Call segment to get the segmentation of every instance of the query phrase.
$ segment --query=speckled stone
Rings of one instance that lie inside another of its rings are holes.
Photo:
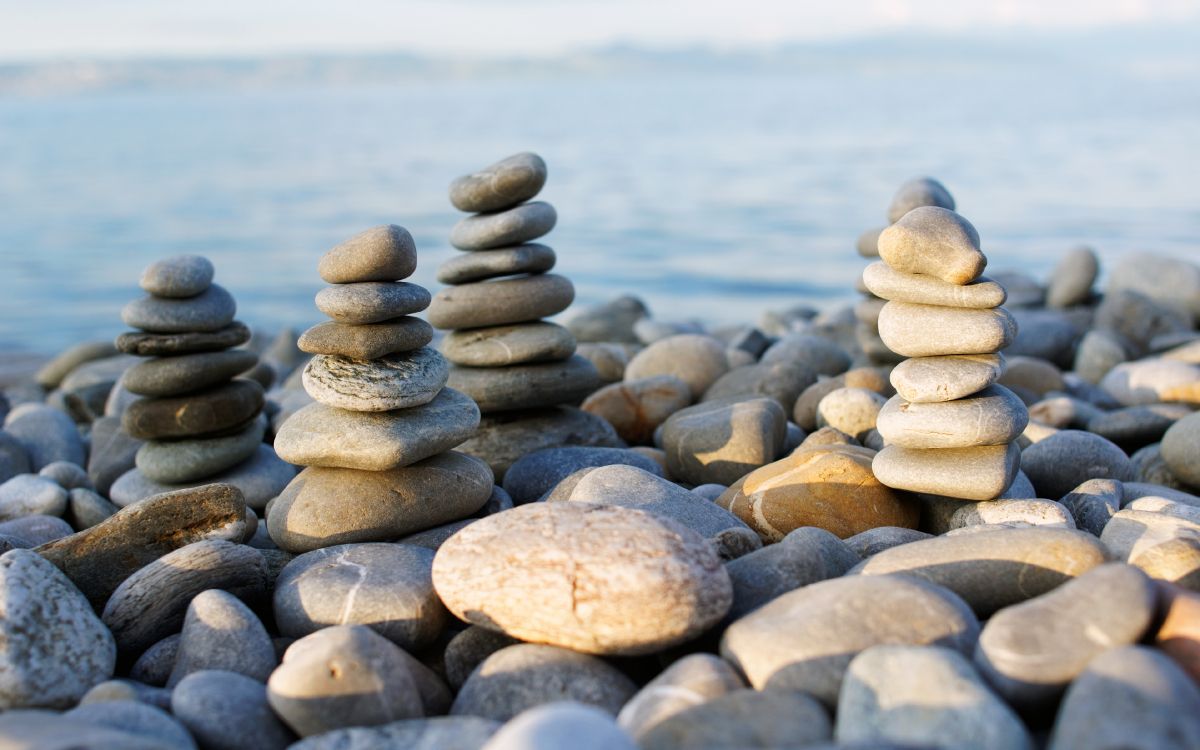
[[[347,324],[367,324],[378,323],[425,310],[430,304],[431,298],[428,290],[421,286],[406,282],[357,282],[326,287],[316,294],[315,302],[318,309],[336,322]]]
[[[380,225],[359,233],[334,247],[321,258],[318,264],[318,273],[325,282],[333,284],[364,282],[385,282],[405,279],[413,273],[417,264],[417,253],[413,239],[407,230],[397,225]]]
[[[265,684],[229,671],[211,670],[192,673],[175,686],[171,694],[171,712],[185,726],[205,750],[239,750],[252,747],[262,750],[283,750],[294,740],[294,735],[278,718],[268,704]]]
[[[461,211],[470,212],[489,212],[509,208],[532,198],[541,190],[547,177],[547,167],[541,157],[531,152],[520,152],[473,173],[459,177],[450,184],[450,199],[453,205]]]
[[[248,607],[232,594],[216,589],[208,589],[197,594],[188,605],[181,630],[181,636],[172,670],[167,682],[168,687],[173,688],[188,675],[198,671],[216,669],[232,671],[265,683],[276,665],[275,651],[270,637],[260,620]]]
[[[406,316],[377,323],[352,325],[330,321],[319,324],[305,331],[299,338],[297,345],[302,351],[313,354],[336,355],[363,360],[374,360],[393,354],[415,350],[425,346],[431,342],[434,330],[427,322],[415,317]]]
[[[530,202],[494,213],[472,215],[462,219],[451,229],[450,242],[458,250],[484,250],[521,244],[535,240],[551,231],[556,224],[557,215],[552,205],[544,202]]]
[[[304,390],[318,402],[327,406],[359,412],[382,412],[419,406],[429,403],[446,384],[449,373],[449,365],[441,354],[428,346],[408,352],[394,354],[372,361],[358,360],[335,355],[315,355],[306,366],[302,377]]]
[[[1004,445],[1016,439],[1024,430],[1029,420],[1029,414],[1023,402],[1011,390],[999,385],[992,385],[972,395],[951,401],[932,403],[910,403],[897,396],[887,401],[878,415],[877,428],[886,443],[914,449],[950,448],[966,448],[975,446]]]

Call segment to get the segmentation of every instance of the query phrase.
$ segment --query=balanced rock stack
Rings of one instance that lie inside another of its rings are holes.
[[[541,319],[564,311],[574,299],[574,285],[565,277],[550,273],[557,259],[552,248],[531,242],[550,232],[556,222],[556,212],[548,202],[529,202],[543,187],[547,174],[544,160],[532,153],[520,153],[451,183],[450,200],[459,210],[477,212],[461,220],[451,231],[451,245],[466,252],[442,264],[437,280],[450,285],[434,297],[427,316],[434,327],[450,330],[442,343],[442,351],[452,363],[448,383],[473,398],[484,415],[504,414],[483,427],[489,431],[502,424],[510,435],[522,432],[514,423],[526,418],[555,422],[569,421],[576,415],[534,411],[565,404],[573,406],[602,385],[594,365],[575,354],[576,340],[566,328]],[[500,476],[520,453],[497,451],[478,441],[462,449],[486,459]],[[529,450],[550,447],[542,435],[541,442],[526,446]]]
[[[878,322],[879,314],[886,301],[870,290],[861,278],[858,290],[865,296],[855,307],[857,322],[855,333],[857,341],[866,360],[874,364],[895,364],[904,358],[890,350],[879,337]],[[956,206],[952,194],[938,181],[929,177],[918,177],[905,182],[894,195],[887,213],[889,225],[898,221],[911,210],[924,206],[935,206],[953,211]],[[860,235],[857,242],[857,251],[862,257],[873,258],[879,257],[878,243],[884,228],[869,229]]]
[[[862,278],[872,293],[887,301],[879,315],[879,335],[889,349],[907,358],[892,370],[890,378],[897,392],[880,411],[876,426],[886,445],[874,458],[872,468],[880,482],[893,488],[967,500],[990,500],[999,497],[1011,484],[1019,469],[1020,451],[1014,442],[1030,419],[1025,405],[1013,392],[996,383],[1005,370],[1001,351],[1014,340],[1018,326],[1002,306],[1007,294],[999,283],[980,276],[986,265],[975,227],[952,210],[931,205],[912,209],[880,235],[878,246],[882,261],[868,266]]]
[[[124,389],[141,397],[129,404],[122,416],[122,429],[132,437],[146,441],[137,451],[136,466],[113,484],[112,499],[120,506],[175,486],[193,484],[219,476],[247,461],[276,462],[270,448],[262,443],[266,425],[263,389],[257,381],[236,376],[253,368],[259,359],[253,352],[235,348],[250,339],[248,327],[234,320],[236,305],[232,295],[213,281],[214,268],[208,259],[190,254],[157,261],[144,271],[139,284],[149,295],[126,305],[122,312],[123,323],[140,330],[119,335],[115,343],[120,351],[150,358],[129,368],[120,382]]]
[[[444,357],[427,345],[433,337],[430,325],[410,315],[425,309],[431,300],[426,288],[401,281],[416,269],[416,248],[409,233],[397,225],[372,228],[331,249],[319,262],[319,274],[330,285],[316,295],[317,308],[332,319],[307,330],[298,341],[301,349],[314,355],[302,373],[302,385],[315,402],[299,410],[282,424],[274,442],[277,453],[286,461],[307,467],[285,488],[268,511],[268,530],[275,543],[287,551],[300,552],[349,542],[392,541],[407,534],[471,515],[486,503],[492,488],[492,474],[483,462],[449,450],[470,437],[478,425],[480,412],[470,398],[445,386],[449,369]]]

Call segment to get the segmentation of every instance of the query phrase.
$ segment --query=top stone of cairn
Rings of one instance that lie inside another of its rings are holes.
[[[414,240],[405,228],[395,225],[380,225],[359,233],[334,247],[321,258],[318,265],[318,273],[325,282],[333,284],[397,281],[408,277],[416,270],[417,256]]]
[[[210,288],[214,275],[214,267],[208,259],[197,255],[178,255],[154,262],[144,270],[140,279],[140,285],[143,290],[157,297],[180,299],[195,297]]]
[[[522,152],[495,163],[477,172],[460,177],[450,185],[450,200],[457,209],[466,212],[490,212],[506,209],[533,198],[544,186],[547,176],[547,167],[542,158],[532,152]]]
[[[938,181],[929,177],[919,177],[907,181],[898,189],[888,209],[888,223],[895,223],[912,210],[922,206],[933,206],[953,210],[957,207],[949,191]]]
[[[987,261],[980,248],[980,239],[977,231],[965,218],[951,210],[935,206],[921,206],[910,211],[880,234],[878,242],[879,255],[892,269],[904,273],[929,275],[953,284],[964,285],[976,280],[983,272]]]

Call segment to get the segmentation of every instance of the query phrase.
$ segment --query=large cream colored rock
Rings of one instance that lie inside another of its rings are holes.
[[[968,309],[898,302],[888,302],[879,315],[879,335],[890,350],[907,357],[925,357],[949,355],[990,354],[1002,350],[1016,339],[1017,323],[1004,308],[982,309]]]
[[[990,500],[998,498],[1012,483],[1019,469],[1020,449],[1014,444],[930,450],[887,445],[873,459],[872,467],[875,475],[881,483],[896,489],[971,500]]]
[[[978,278],[988,262],[979,247],[979,235],[973,226],[963,217],[949,209],[933,206],[923,206],[911,210],[880,234],[878,242],[879,255],[891,268],[904,273],[930,275],[950,283],[964,285]]]
[[[874,262],[863,271],[863,281],[868,290],[878,297],[887,300],[954,307],[984,309],[996,307],[1004,304],[1007,296],[1003,287],[997,282],[984,278],[965,285],[951,283],[930,275],[907,273],[895,270],[883,262]]]

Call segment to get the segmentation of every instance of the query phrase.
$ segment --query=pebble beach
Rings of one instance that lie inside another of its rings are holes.
[[[424,255],[400,214],[303,261],[322,286],[312,303],[323,320],[308,329],[267,329],[241,317],[224,268],[195,253],[126,269],[143,293],[123,307],[119,337],[78,342],[54,355],[0,355],[0,748],[610,750],[789,748],[1047,750],[1191,750],[1200,739],[1200,262],[1134,251],[1106,266],[1094,248],[1064,244],[1049,275],[1004,270],[948,185],[925,175],[901,183],[873,226],[846,227],[845,253],[862,263],[853,303],[771,309],[739,323],[681,319],[617,288],[606,303],[582,306],[553,246],[559,212],[540,195],[557,174],[537,153],[521,152],[445,181],[457,220],[444,228],[454,254],[438,265],[433,289],[412,281]]]

